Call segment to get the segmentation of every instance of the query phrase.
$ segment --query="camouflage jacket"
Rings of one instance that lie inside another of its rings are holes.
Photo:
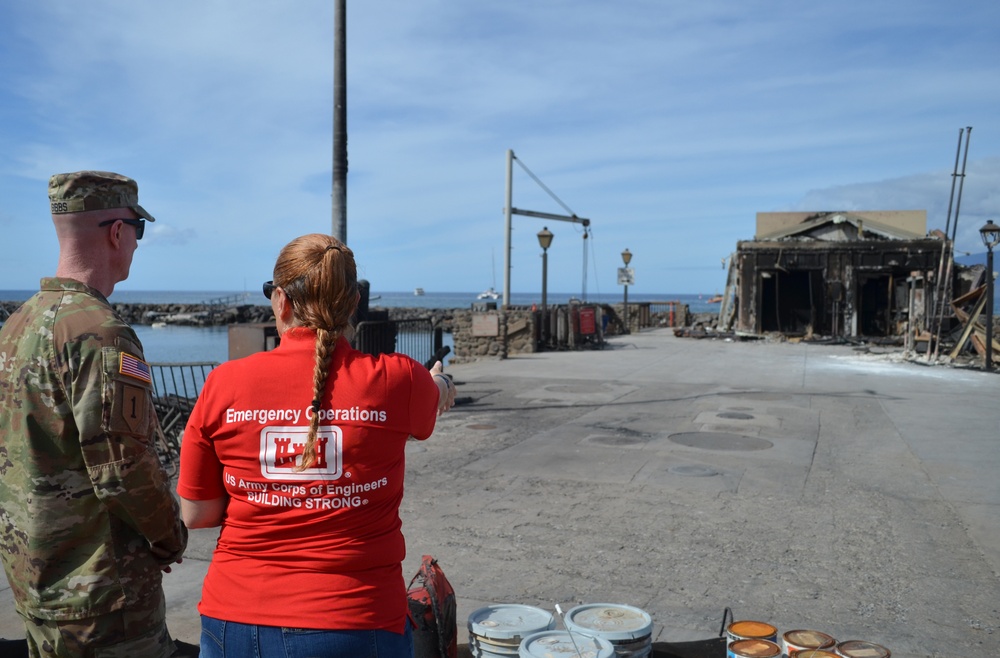
[[[39,618],[61,620],[99,616],[118,609],[151,607],[162,595],[160,566],[174,561],[185,549],[187,537],[169,481],[159,463],[153,445],[156,422],[150,373],[139,341],[132,328],[118,316],[100,292],[70,279],[43,278],[40,291],[22,305],[0,329],[0,554],[19,612]]]

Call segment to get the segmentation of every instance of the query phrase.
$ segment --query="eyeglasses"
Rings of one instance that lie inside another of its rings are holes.
[[[98,226],[101,227],[113,224],[117,221],[121,221],[126,224],[133,225],[136,229],[136,239],[141,240],[144,233],[145,223],[144,219],[122,218],[118,219],[111,219],[99,223]]]
[[[262,288],[263,293],[266,298],[270,300],[275,289],[280,287],[273,283],[273,281],[268,281],[263,283]],[[291,304],[295,304],[291,297],[285,289],[285,295]]]

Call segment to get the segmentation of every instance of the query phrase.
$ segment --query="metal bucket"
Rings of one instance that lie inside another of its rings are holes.
[[[771,641],[762,639],[741,639],[733,642],[727,647],[727,658],[778,658],[781,654],[781,648],[775,643]]]
[[[468,621],[468,628],[470,636],[469,647],[473,658],[517,658],[521,641],[526,637],[535,633],[555,628],[555,617],[550,613],[537,607],[522,605],[508,604],[487,606],[477,610],[470,615]]]
[[[645,658],[653,653],[651,636],[653,624],[650,615],[641,609],[626,605],[605,603],[579,605],[568,611],[564,619],[565,626],[569,631],[595,636],[609,641],[614,648],[616,658]]]
[[[729,624],[726,630],[727,642],[727,649],[734,641],[749,639],[766,640],[777,644],[777,628],[770,624],[764,622],[747,620],[742,621],[734,621]]]
[[[858,640],[851,640],[842,642],[836,645],[836,655],[846,658],[891,658],[891,652],[886,647],[870,642]]]
[[[784,655],[791,656],[793,651],[822,649],[827,650],[832,652],[836,644],[836,640],[831,636],[821,632],[812,630],[794,630],[783,633],[781,640],[781,645]]]
[[[611,643],[602,638],[575,632],[571,634],[567,631],[548,630],[530,635],[523,640],[519,648],[518,658],[551,658],[555,656],[563,656],[575,658],[614,658],[615,650]]]

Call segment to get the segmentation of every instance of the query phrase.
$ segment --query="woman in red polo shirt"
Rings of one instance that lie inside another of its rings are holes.
[[[413,655],[401,561],[406,553],[398,510],[403,495],[404,449],[409,436],[423,441],[432,434],[437,416],[454,404],[455,389],[438,364],[430,371],[405,355],[387,354],[375,357],[353,350],[344,336],[359,299],[353,252],[333,237],[314,233],[295,239],[281,250],[274,269],[274,280],[263,285],[273,310],[281,342],[276,349],[222,364],[209,374],[184,433],[178,489],[184,521],[191,528],[222,527],[198,606],[202,617],[201,651],[203,658],[302,655],[357,658]]]

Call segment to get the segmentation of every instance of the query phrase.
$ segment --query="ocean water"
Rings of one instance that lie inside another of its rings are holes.
[[[156,363],[225,362],[228,358],[228,327],[194,327],[170,325],[156,328],[137,324],[134,329],[142,342],[147,360]],[[229,291],[148,291],[116,290],[109,299],[112,303],[178,304],[202,304],[224,299],[226,303],[265,305],[269,303],[260,291],[249,292]],[[370,291],[370,308],[389,308],[466,309],[474,303],[492,300],[477,300],[477,292],[427,292],[419,297],[412,292]],[[629,302],[654,302],[677,301],[688,304],[692,313],[718,311],[718,305],[707,302],[713,295],[669,294],[630,296]],[[528,306],[541,303],[540,293],[515,293],[511,295],[511,304]],[[24,301],[37,291],[31,290],[0,290],[0,301]],[[571,299],[578,299],[579,295],[564,293],[547,293],[548,304],[565,304]],[[590,295],[586,301],[593,303],[621,303],[624,295]],[[444,341],[449,345],[451,337],[447,334]]]

